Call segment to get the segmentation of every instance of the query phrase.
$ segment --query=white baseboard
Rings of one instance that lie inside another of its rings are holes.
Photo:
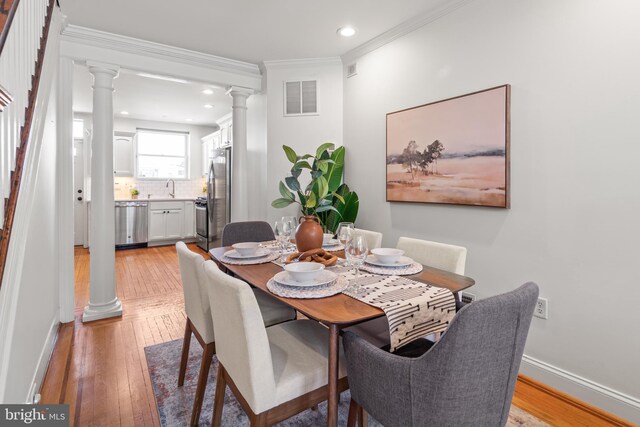
[[[520,368],[520,373],[531,377],[543,383],[596,407],[604,410],[634,423],[640,423],[640,399],[615,390],[585,378],[524,354]]]
[[[55,344],[60,323],[59,320],[59,313],[56,312],[41,351],[33,378],[30,385],[28,394],[25,399],[25,403],[29,404],[33,403],[33,399],[36,393],[38,393],[44,379]]]

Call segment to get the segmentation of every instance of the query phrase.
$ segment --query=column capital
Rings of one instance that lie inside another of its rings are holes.
[[[119,75],[120,67],[117,65],[95,61],[87,61],[86,64],[91,74],[95,75],[98,74],[108,74],[115,78]]]
[[[226,94],[231,96],[234,98],[238,97],[247,98],[256,92],[252,89],[243,87],[235,86],[229,86],[231,87],[227,87]]]

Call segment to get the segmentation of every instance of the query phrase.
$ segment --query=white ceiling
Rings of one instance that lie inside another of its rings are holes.
[[[411,18],[447,3],[452,0],[324,0],[320,1],[298,0],[192,0],[186,1],[146,0],[60,0],[62,11],[69,17],[69,23],[118,34],[215,55],[255,63],[267,60],[294,59],[339,56]],[[357,34],[349,39],[336,35],[336,29],[349,24],[357,29]]]
[[[136,73],[126,70],[121,70],[120,75],[114,81],[115,90],[113,99],[115,116],[176,123],[187,123],[203,125],[212,125],[221,117],[231,112],[232,98],[225,94],[224,88],[198,83],[180,83],[138,76]],[[92,113],[92,91],[93,79],[86,66],[76,65],[74,69],[73,110],[77,112]],[[206,88],[212,89],[214,94],[208,95],[201,93]],[[211,109],[204,108],[205,104],[214,105]],[[120,111],[127,111],[129,115],[122,115]],[[186,121],[189,117],[193,121]]]

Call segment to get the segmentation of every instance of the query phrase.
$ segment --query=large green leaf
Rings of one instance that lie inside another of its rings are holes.
[[[295,177],[286,177],[285,180],[286,184],[291,190],[296,192],[300,190],[300,184],[297,178]]]
[[[293,194],[281,180],[279,184],[279,189],[280,193],[283,197],[287,199],[294,200],[294,196]]]
[[[311,169],[311,165],[306,161],[305,160],[301,160],[299,161],[298,161],[294,164],[293,169],[299,170],[304,168],[309,169]]]
[[[322,201],[328,194],[328,185],[327,180],[323,177],[325,176],[320,176],[317,181],[318,185],[317,184],[318,190],[318,199]]]
[[[310,208],[314,208],[316,205],[317,201],[315,193],[311,192],[308,197],[306,201],[305,207]]]
[[[295,151],[292,148],[285,145],[283,145],[283,149],[285,152],[287,159],[292,163],[296,163],[297,159],[297,155]]]
[[[279,198],[272,201],[271,206],[275,208],[283,208],[289,206],[290,204],[294,203],[294,201],[289,199],[283,198]]]
[[[325,151],[329,150],[333,150],[335,146],[335,144],[331,143],[324,143],[318,147],[316,151],[316,156],[317,158],[321,158],[321,157]]]
[[[331,155],[331,159],[334,163],[330,163],[327,169],[323,175],[326,179],[328,183],[329,192],[334,193],[342,183],[343,175],[345,152],[345,147],[338,147]]]
[[[358,213],[359,201],[357,193],[351,192],[346,184],[342,184],[335,192],[343,198],[344,202],[334,197],[334,201],[333,206],[337,209],[334,211],[330,211],[326,219],[325,225],[328,230],[335,233],[339,222],[355,222]]]

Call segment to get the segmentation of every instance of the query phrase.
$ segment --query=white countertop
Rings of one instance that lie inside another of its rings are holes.
[[[167,197],[149,198],[151,199],[145,198],[133,199],[127,198],[129,199],[115,199],[115,202],[120,202],[139,201],[156,202],[179,201],[195,201],[198,196],[194,197],[179,197],[173,198]],[[90,200],[86,200],[87,204],[91,202]]]
[[[176,201],[193,201],[197,198],[195,197],[179,197],[173,198],[167,197],[163,197],[153,198],[155,197],[147,198],[143,198],[141,197],[137,199],[129,199],[131,198],[123,199],[115,199],[116,202],[137,201],[157,202]]]

